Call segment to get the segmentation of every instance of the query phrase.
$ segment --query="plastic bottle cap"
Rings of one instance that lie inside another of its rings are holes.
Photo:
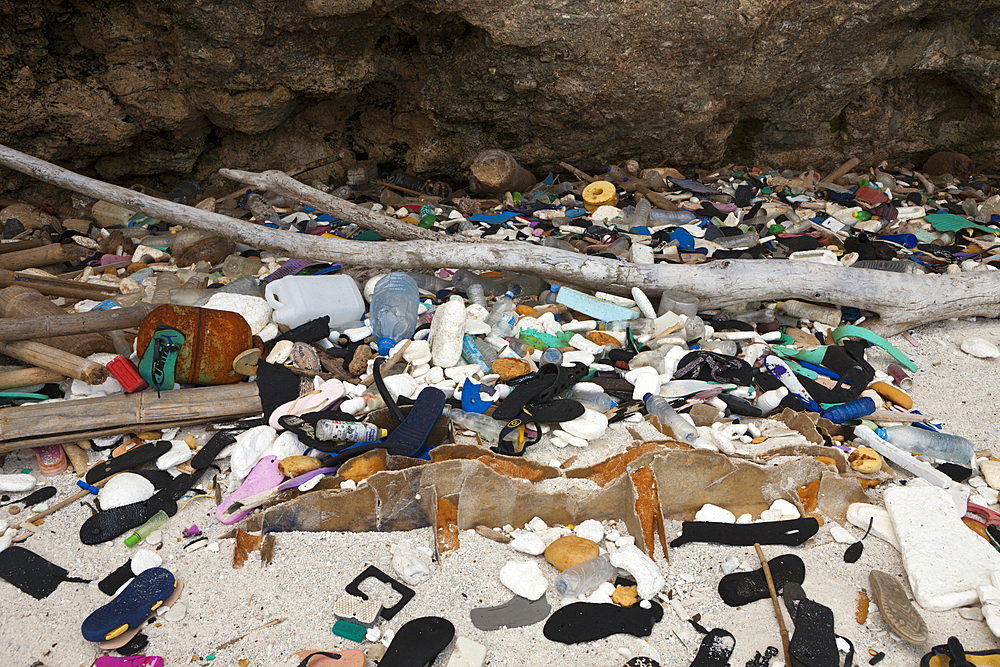
[[[135,545],[140,539],[138,533],[134,533],[125,539],[124,543],[126,547],[131,547]]]
[[[643,401],[646,401],[650,396],[651,398],[652,394],[651,392],[647,392],[643,397]]]
[[[514,295],[515,294],[511,291],[507,291],[506,293],[505,291],[505,296],[509,298],[513,299]]]
[[[378,342],[379,355],[383,356],[387,356],[391,350],[395,343],[391,338],[385,337],[381,337]]]

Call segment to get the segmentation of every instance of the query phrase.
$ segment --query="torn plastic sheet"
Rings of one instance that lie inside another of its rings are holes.
[[[564,475],[561,470],[467,446],[442,446],[434,463],[371,454],[379,469],[353,489],[339,489],[340,475],[325,480],[317,489],[277,503],[243,522],[242,529],[267,533],[290,531],[394,531],[436,526],[440,498],[447,498],[457,506],[457,528],[464,530],[480,526],[522,526],[536,516],[551,524],[575,524],[587,519],[624,521],[639,548],[651,552],[653,537],[636,515],[637,490],[630,473],[644,466],[651,467],[661,519],[691,520],[700,507],[708,502],[728,509],[737,515],[749,513],[756,517],[780,497],[802,509],[798,488],[820,479],[819,510],[829,518],[843,519],[848,503],[869,501],[855,478],[839,478],[827,465],[809,457],[767,467],[704,450],[670,450],[649,442],[591,468],[576,470],[566,476],[589,478],[604,484],[598,489],[577,487],[556,491],[543,491],[526,478],[540,475],[543,480]],[[498,473],[498,468],[517,475]]]

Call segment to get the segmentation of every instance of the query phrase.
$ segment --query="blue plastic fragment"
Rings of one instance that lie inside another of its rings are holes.
[[[572,219],[573,218],[581,217],[587,215],[587,212],[585,208],[574,208],[568,209],[565,213],[565,217]]]
[[[483,398],[480,393],[480,385],[475,383],[467,377],[462,389],[462,406],[464,411],[481,414],[485,413],[493,403],[493,400],[487,400]]]
[[[694,238],[690,232],[682,228],[677,228],[671,232],[670,236],[671,242],[675,242],[681,249],[690,250],[694,249]]]
[[[918,240],[916,236],[912,234],[898,234],[896,235],[885,235],[877,237],[880,240],[888,241],[894,243],[896,243],[908,248],[914,248],[918,245]]]
[[[475,222],[484,222],[494,224],[504,222],[516,217],[521,213],[509,211],[503,213],[486,215],[488,214],[477,214],[469,216],[468,220]]]

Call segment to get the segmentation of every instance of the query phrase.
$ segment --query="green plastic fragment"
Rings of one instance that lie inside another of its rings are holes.
[[[342,620],[337,620],[332,629],[333,634],[355,642],[363,642],[367,631],[365,627],[357,624]]]
[[[525,343],[541,350],[551,347],[558,348],[568,346],[569,336],[563,333],[558,336],[549,334],[532,329],[521,330],[519,337]]]
[[[819,365],[822,365],[827,350],[827,346],[820,346],[812,350],[792,348],[776,345],[770,349],[773,353],[782,358],[789,358]]]
[[[831,335],[835,343],[839,344],[840,340],[846,337],[858,338],[867,341],[880,347],[890,354],[897,361],[905,368],[911,371],[916,371],[918,367],[913,361],[887,340],[865,328],[851,325],[845,325],[834,329]]]
[[[208,661],[212,661],[216,658],[215,654],[209,654],[204,658]]]
[[[995,234],[1000,233],[997,228],[985,226],[958,215],[947,213],[931,213],[924,216],[936,231],[950,231],[954,232],[970,228],[976,229],[985,232]]]

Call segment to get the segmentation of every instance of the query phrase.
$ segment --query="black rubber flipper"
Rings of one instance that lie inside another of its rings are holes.
[[[745,524],[734,524],[710,522],[682,522],[682,535],[670,542],[670,546],[675,547],[692,542],[701,542],[740,546],[752,546],[756,543],[771,545],[799,546],[818,532],[819,524],[814,517],[804,517],[798,519],[782,521]]]
[[[413,457],[418,455],[423,448],[430,433],[440,417],[444,407],[447,397],[440,389],[428,386],[421,390],[413,406],[398,427],[394,429],[380,446],[385,448],[389,454]]]
[[[471,609],[470,616],[472,623],[478,630],[491,631],[503,628],[514,628],[532,625],[546,619],[551,612],[551,608],[544,594],[540,599],[532,601],[519,596],[515,596],[507,602],[497,606]]]
[[[729,631],[719,628],[715,628],[704,637],[691,667],[727,667],[735,646],[735,638]]]
[[[839,656],[834,629],[834,616],[831,609],[808,599],[800,599],[796,606],[795,629],[789,644],[789,653],[793,667],[839,667]]]
[[[637,604],[630,607],[623,607],[615,604],[576,602],[562,607],[552,614],[546,622],[543,631],[544,636],[550,640],[568,644],[572,644],[598,640],[616,634],[628,634],[639,637],[649,636],[655,623],[663,619],[663,607],[655,602],[651,602],[651,608],[647,610]]]
[[[106,510],[93,515],[84,522],[80,530],[81,543],[88,545],[99,544],[116,538],[128,531],[137,528],[150,519],[161,509],[171,516],[177,513],[177,503],[165,489],[146,500]]]
[[[374,362],[372,371],[376,387],[390,412],[397,422],[403,422],[405,418],[396,401],[394,401],[384,382],[380,371],[381,367],[386,361],[385,357],[377,357]]]
[[[53,486],[48,486],[37,490],[19,499],[11,501],[0,506],[19,504],[26,508],[36,505],[53,497],[57,494],[57,489]]]
[[[98,583],[98,588],[104,593],[109,596],[113,596],[123,585],[135,576],[132,570],[132,562],[130,558],[121,566],[108,575]]]
[[[92,485],[116,473],[128,470],[153,461],[169,451],[172,445],[170,441],[164,440],[139,445],[121,455],[95,465],[86,475],[86,482]]]
[[[493,418],[502,421],[511,421],[520,415],[527,404],[534,402],[537,397],[557,380],[555,375],[549,375],[539,375],[535,378],[524,381],[514,387],[508,395],[494,410],[492,414]]]
[[[225,447],[236,442],[235,431],[223,430],[215,433],[211,438],[194,456],[191,460],[190,464],[195,470],[206,468],[211,465]]]
[[[83,583],[90,583],[86,580],[67,576],[69,571],[18,545],[13,545],[0,552],[0,578],[15,586],[23,592],[39,600],[43,599],[55,591],[59,584],[65,581]]]
[[[731,607],[738,607],[759,600],[766,599],[770,595],[763,568],[749,572],[734,572],[723,577],[719,582],[718,591],[724,602]],[[805,565],[801,558],[793,554],[786,554],[772,559],[767,562],[775,589],[779,594],[787,582],[803,583],[805,575]]]
[[[326,315],[312,320],[292,329],[276,338],[269,343],[272,345],[284,340],[288,340],[294,342],[300,342],[311,343],[330,336],[331,331],[329,326],[330,316]]]
[[[434,662],[435,658],[450,644],[455,635],[454,625],[444,618],[431,616],[414,619],[403,625],[396,633],[389,647],[378,663],[380,667],[423,667]]]

